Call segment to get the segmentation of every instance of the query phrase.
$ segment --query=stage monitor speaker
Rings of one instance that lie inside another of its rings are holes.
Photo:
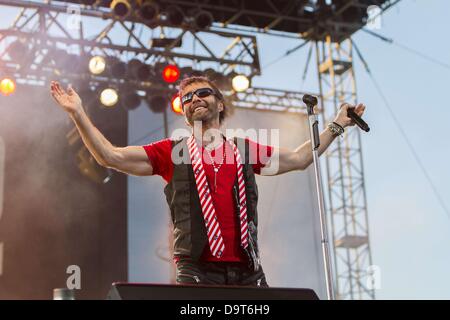
[[[316,300],[320,299],[312,289],[292,288],[264,288],[236,286],[188,285],[145,284],[131,283],[113,283],[107,297],[108,300]]]

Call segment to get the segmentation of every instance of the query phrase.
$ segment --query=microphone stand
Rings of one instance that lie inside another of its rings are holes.
[[[325,212],[320,166],[318,152],[320,144],[318,121],[313,109],[316,104],[317,106],[317,98],[309,95],[304,95],[303,100],[306,104],[309,121],[310,133],[314,167],[315,173],[316,190],[318,199],[321,231],[321,243],[323,258],[325,277],[327,292],[327,300],[335,300],[330,254],[329,249],[327,225]]]

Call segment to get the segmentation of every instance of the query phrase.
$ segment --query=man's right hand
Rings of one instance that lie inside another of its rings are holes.
[[[73,115],[76,112],[82,109],[82,102],[79,96],[74,89],[69,86],[66,92],[57,81],[51,81],[51,95],[60,106],[67,112]]]

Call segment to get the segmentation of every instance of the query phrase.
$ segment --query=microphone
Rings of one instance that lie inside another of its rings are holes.
[[[360,128],[366,132],[369,132],[370,130],[369,126],[368,125],[358,114],[354,112],[355,107],[349,107],[347,110],[347,116],[353,120],[359,128]]]
[[[316,97],[311,95],[305,94],[302,99],[305,104],[309,107],[315,107],[313,106],[317,105],[317,99]]]

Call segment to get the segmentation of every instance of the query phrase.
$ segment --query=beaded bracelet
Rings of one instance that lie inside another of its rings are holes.
[[[327,125],[327,126],[332,133],[337,136],[339,136],[343,134],[344,132],[344,128],[340,125],[335,122],[332,122]]]

